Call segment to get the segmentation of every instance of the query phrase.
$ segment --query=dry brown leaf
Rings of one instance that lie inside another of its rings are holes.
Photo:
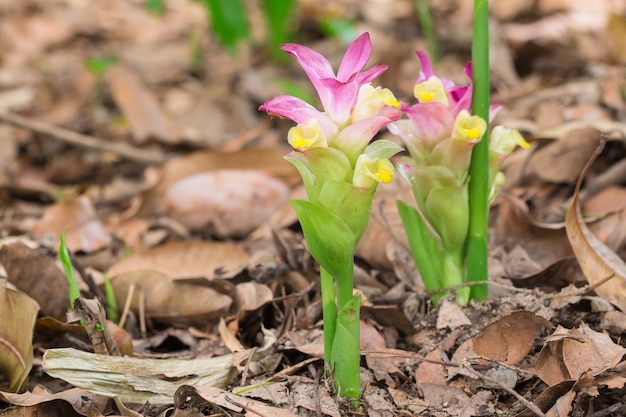
[[[590,329],[586,324],[582,324],[578,329],[566,329],[560,326],[548,337],[536,361],[535,368],[538,376],[549,385],[555,385],[564,381],[576,380],[586,373],[590,372],[592,376],[600,375],[605,371],[617,365],[626,353],[626,349],[619,345],[615,344],[607,334],[596,332]]]
[[[297,415],[285,409],[271,406],[263,402],[240,396],[218,388],[210,387],[199,387],[188,385],[183,385],[174,393],[174,403],[177,409],[194,410],[199,414],[204,414],[214,406],[216,409],[229,410],[236,413],[240,413],[250,417],[263,417],[271,415],[277,417],[297,417]]]
[[[164,165],[160,179],[157,185],[143,194],[143,200],[140,215],[161,214],[165,211],[165,196],[174,184],[184,178],[195,174],[222,169],[246,169],[263,171],[292,185],[298,182],[300,177],[294,167],[283,159],[287,150],[280,148],[266,148],[262,149],[245,149],[241,151],[229,153],[212,151],[203,151],[172,159]]]
[[[436,327],[438,330],[447,329],[453,330],[463,326],[470,325],[472,324],[459,305],[448,300],[444,300],[440,305],[437,317]]]
[[[607,38],[612,57],[616,61],[621,64],[626,64],[626,18],[615,14],[611,13],[609,17],[606,30]]]
[[[137,270],[116,275],[111,277],[111,283],[113,287],[116,299],[120,305],[124,304],[132,289],[133,296],[130,307],[137,315],[143,308],[147,317],[169,322],[190,323],[202,323],[220,316],[226,313],[232,304],[232,300],[229,296],[222,294],[211,288],[186,282],[178,282],[160,272],[141,270]]]
[[[122,66],[117,66],[106,73],[110,83],[111,93],[116,103],[130,123],[133,136],[135,143],[141,144],[151,139],[156,139],[165,143],[174,144],[180,140],[179,128],[163,114],[157,101],[142,83],[138,76],[128,69]]]
[[[33,361],[33,353],[32,340],[35,321],[39,308],[38,303],[23,292],[0,285],[0,322],[0,373],[7,379],[9,392],[18,392],[25,389],[28,375],[31,369]]]
[[[112,240],[110,235],[106,232],[90,199],[83,195],[78,197],[68,199],[47,208],[44,213],[35,223],[30,232],[34,238],[40,241],[57,245],[61,234],[66,227],[65,238],[68,249],[74,252],[79,251],[90,253],[97,251],[109,245]]]
[[[533,313],[524,311],[512,313],[483,328],[480,335],[473,338],[473,350],[479,355],[493,359],[508,365],[514,365],[520,362],[528,353],[534,345],[535,340],[543,330],[548,329],[552,327],[551,323],[547,320]]]
[[[560,140],[554,141],[537,150],[533,156],[529,165],[529,171],[545,182],[558,183],[573,183],[575,178],[579,174],[589,158],[593,153],[600,141],[601,134],[598,130],[591,128],[581,128],[571,132]]]
[[[0,260],[7,273],[9,282],[38,302],[41,308],[42,314],[53,317],[64,322],[66,313],[69,308],[69,286],[65,275],[57,265],[54,259],[43,249],[32,249],[20,242],[2,246],[0,250]]]
[[[618,364],[626,353],[626,349],[619,345],[614,343],[608,334],[597,332],[591,329],[584,323],[577,329],[571,330],[570,333],[581,338],[564,338],[562,347],[563,351],[563,361],[573,379],[577,379],[585,373],[591,371],[594,376]]]
[[[446,371],[443,365],[437,363],[429,362],[432,361],[438,361],[443,363],[447,359],[441,350],[433,350],[424,357],[430,361],[422,361],[415,370],[415,380],[418,385],[425,383],[446,385]]]
[[[588,170],[595,159],[601,152],[604,146],[604,141],[597,148],[580,174],[571,203],[566,214],[566,232],[575,255],[589,284],[593,284],[615,273],[614,278],[595,289],[596,293],[626,312],[626,263],[608,247],[593,235],[583,220],[578,199],[582,182]]]
[[[388,351],[384,337],[370,324],[360,321],[360,336],[361,334],[360,344],[361,350],[369,351],[382,352],[382,355],[365,354],[366,361],[368,368],[372,370],[377,381],[385,381],[388,386],[395,387],[396,383],[392,375],[403,375],[401,371],[398,367],[398,360],[402,361],[402,359],[397,357],[392,353]],[[389,352],[389,355],[385,355],[385,352]]]
[[[0,392],[0,399],[10,404],[17,405],[21,407],[36,407],[32,414],[19,414],[36,416],[45,415],[57,416],[64,415],[70,415],[72,409],[65,406],[68,405],[73,407],[74,411],[84,416],[93,417],[102,416],[104,412],[107,400],[93,393],[77,388],[73,388],[56,393],[51,393],[44,390],[35,388],[32,392],[27,392],[19,394]],[[19,411],[27,411],[24,408]],[[58,402],[64,402],[65,404],[61,404]]]
[[[192,230],[208,232],[221,238],[243,237],[264,224],[281,205],[286,202],[289,192],[288,188],[283,182],[260,171],[248,170],[218,170],[216,171],[192,175],[177,182],[169,189],[165,197],[166,213],[180,220]]]
[[[261,307],[272,300],[274,298],[271,289],[266,285],[255,282],[246,282],[237,284],[235,289],[237,306],[239,311],[253,311]]]
[[[173,279],[194,278],[204,278],[208,280],[215,278],[230,278],[238,274],[246,267],[249,255],[241,246],[228,242],[186,241],[179,242],[171,241],[147,251],[122,260],[109,268],[108,275],[114,276],[129,272],[140,271],[157,271]]]

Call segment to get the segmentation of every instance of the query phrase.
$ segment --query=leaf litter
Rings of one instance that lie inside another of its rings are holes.
[[[236,57],[223,51],[207,29],[203,9],[194,1],[172,0],[163,19],[149,15],[141,4],[115,0],[96,8],[84,2],[29,1],[0,3],[4,46],[0,68],[1,199],[3,206],[0,247],[3,301],[0,305],[0,411],[1,415],[244,415],[493,416],[623,415],[626,366],[623,335],[626,330],[624,183],[626,145],[623,53],[624,1],[600,1],[590,5],[554,0],[493,2],[492,12],[497,43],[493,45],[494,101],[504,105],[497,122],[521,130],[534,149],[513,154],[504,164],[507,181],[490,215],[491,299],[462,309],[447,299],[433,309],[412,261],[394,202],[410,192],[400,180],[377,193],[369,228],[357,249],[356,288],[363,296],[361,331],[363,398],[359,411],[334,398],[324,371],[318,274],[287,200],[302,195],[294,169],[282,160],[287,125],[255,113],[258,105],[279,92],[281,77],[300,84],[302,75],[272,63],[259,51],[242,45]],[[310,30],[326,15],[358,21],[358,30],[372,33],[375,63],[390,64],[383,83],[409,98],[418,67],[412,51],[424,48],[410,0],[388,9],[377,2],[302,2],[295,7],[302,27],[301,41],[337,59],[339,41],[321,38]],[[64,228],[85,304],[96,295],[104,305],[104,275],[109,276],[122,318],[123,330],[99,321],[96,307],[94,329],[132,347],[133,356],[116,356],[88,337],[81,322],[90,317],[69,311],[67,283],[57,260],[58,237]],[[433,13],[445,51],[441,74],[460,74],[469,52],[472,15],[467,1],[432,1]],[[120,62],[100,81],[84,67],[87,58],[114,56]],[[187,57],[191,30],[200,38],[205,55],[199,70]],[[249,14],[254,27],[263,26],[257,9]],[[261,44],[260,30],[252,35]]]

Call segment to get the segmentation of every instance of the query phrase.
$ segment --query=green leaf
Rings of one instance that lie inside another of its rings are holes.
[[[241,0],[204,0],[205,7],[209,15],[211,27],[216,35],[220,43],[234,52],[236,46],[238,41],[248,39],[250,34],[249,29],[245,6]]]
[[[429,193],[426,202],[426,209],[430,215],[432,225],[440,235],[443,245],[447,252],[455,253],[460,252],[465,244],[467,238],[469,223],[469,212],[467,186],[463,185],[461,186],[436,188]]]
[[[343,44],[349,44],[357,38],[358,32],[354,21],[343,19],[324,19],[319,22],[318,25],[322,32],[329,38],[339,39]]]
[[[442,273],[442,268],[443,248],[439,239],[433,235],[425,223],[419,212],[413,207],[401,201],[397,201],[398,210],[409,241],[409,246],[427,291],[433,291],[438,290],[441,286],[440,280]],[[432,302],[436,302],[435,297]]]
[[[290,42],[291,38],[290,24],[293,20],[289,18],[295,3],[295,0],[263,0],[262,5],[267,22],[268,30],[268,42],[270,50],[270,55],[276,62],[285,62],[289,57],[280,48],[280,44]]]
[[[338,396],[358,400],[360,396],[360,295],[355,297],[338,312],[337,323],[332,352],[331,365],[334,370],[333,376]]]
[[[369,222],[371,206],[375,190],[375,187],[369,188],[361,188],[353,186],[351,183],[329,180],[324,183],[319,195],[320,201],[323,206],[343,220],[350,228],[355,238],[357,243],[363,234]]]
[[[69,296],[70,306],[73,310],[75,300],[80,297],[80,292],[78,288],[77,282],[73,270],[71,260],[66,244],[65,239],[65,228],[60,237],[59,257],[63,266],[69,286]]]
[[[164,13],[164,0],[145,0],[145,6],[148,11],[152,14],[156,16],[162,16]]]
[[[357,243],[354,234],[346,222],[331,212],[311,202],[302,200],[289,200],[294,209],[301,225],[307,245],[314,259],[336,279],[346,276],[352,276],[353,266],[353,254]]]
[[[96,77],[101,78],[110,69],[117,64],[117,58],[108,56],[110,57],[92,58],[87,58],[84,63],[87,70]]]
[[[379,158],[383,159],[387,159],[403,150],[403,148],[398,145],[394,142],[387,140],[376,140],[370,144],[366,147],[365,152],[370,158],[375,159]]]

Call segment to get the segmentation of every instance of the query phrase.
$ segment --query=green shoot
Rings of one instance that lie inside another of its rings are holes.
[[[212,30],[216,35],[220,43],[232,52],[233,54],[236,50],[237,43],[242,40],[246,40],[250,37],[250,33],[246,10],[244,3],[240,0],[204,0],[203,4],[208,14]]]
[[[104,274],[103,278],[104,280],[104,286],[107,303],[107,317],[113,322],[117,323],[119,318],[118,315],[118,311],[116,299],[113,287],[107,274]]]
[[[436,62],[440,61],[440,54],[439,47],[434,28],[429,0],[414,0],[416,10],[428,47],[429,55],[435,63]]]
[[[71,259],[65,241],[65,228],[62,233],[60,238],[59,257],[63,266],[65,273],[69,286],[69,299],[71,308],[73,309],[75,301],[80,297],[80,293],[74,273],[72,266]]]
[[[268,42],[270,57],[277,62],[286,62],[289,57],[280,50],[280,45],[291,41],[290,21],[289,16],[293,8],[295,0],[263,0],[262,5],[267,22],[268,36],[267,42]]]

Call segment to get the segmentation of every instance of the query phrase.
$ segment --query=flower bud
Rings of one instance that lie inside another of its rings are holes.
[[[414,90],[414,96],[422,103],[438,102],[447,106],[449,105],[448,95],[441,79],[435,76],[431,76],[428,80],[415,85]]]
[[[378,115],[380,111],[385,105],[397,108],[400,108],[400,104],[390,90],[386,88],[376,87],[375,89],[369,82],[360,87],[356,104],[353,110],[352,121],[354,123],[361,120],[373,117]]]
[[[295,149],[300,150],[304,150],[316,147],[327,147],[327,142],[325,136],[321,130],[319,122],[312,118],[306,125],[300,124],[290,129],[288,133],[288,143]]]
[[[366,188],[370,188],[381,182],[386,184],[392,181],[394,174],[394,165],[387,159],[373,159],[365,154],[361,154],[357,160],[353,180],[353,185],[357,187]]]
[[[486,130],[487,126],[486,122],[478,116],[473,116],[466,110],[462,110],[457,116],[455,120],[452,136],[455,139],[465,140],[466,142],[475,143],[479,142]]]
[[[516,129],[509,129],[502,126],[497,126],[492,131],[490,139],[489,150],[504,156],[511,154],[511,153],[517,145],[525,149],[529,149],[530,145]]]

